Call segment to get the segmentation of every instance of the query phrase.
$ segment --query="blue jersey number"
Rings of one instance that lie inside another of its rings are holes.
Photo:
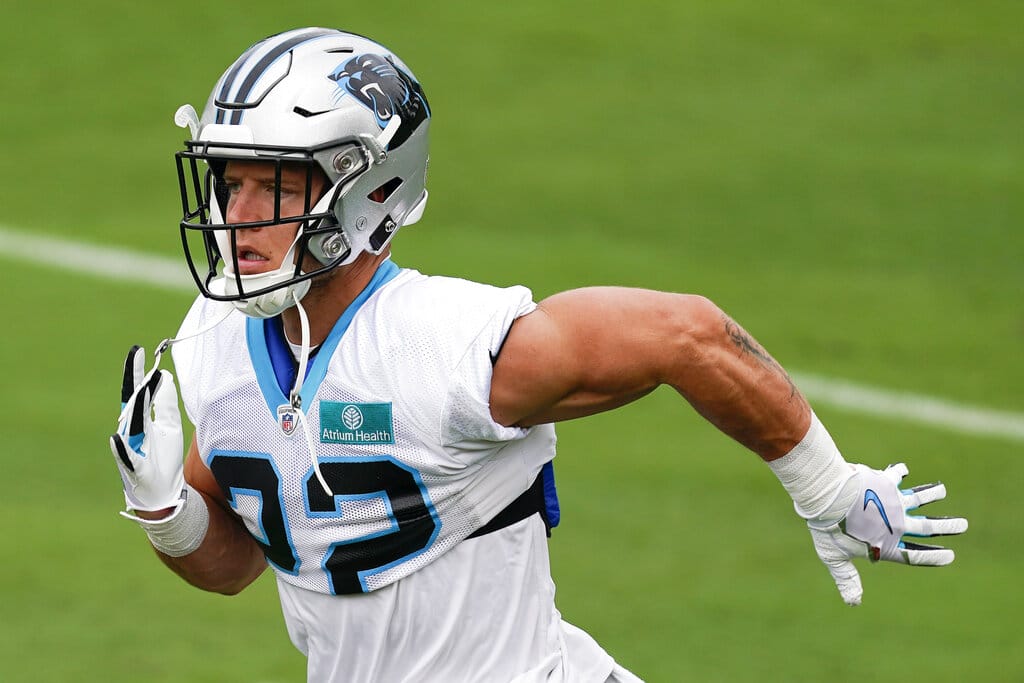
[[[310,470],[305,480],[306,516],[343,518],[342,505],[346,500],[379,498],[388,512],[389,528],[366,536],[330,544],[325,550],[321,564],[334,594],[367,592],[366,578],[410,559],[428,548],[440,529],[440,522],[418,473],[387,456],[350,458],[324,458],[320,466],[321,473],[334,495],[330,497]],[[281,571],[297,575],[300,561],[291,539],[279,473],[270,455],[256,453],[214,452],[209,461],[210,468],[232,506],[238,509],[242,496],[254,496],[259,507],[258,516],[259,528],[250,531],[270,562]]]

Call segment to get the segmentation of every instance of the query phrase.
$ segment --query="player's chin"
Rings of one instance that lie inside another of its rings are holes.
[[[238,266],[238,271],[240,275],[258,275],[269,272],[275,269],[272,262],[269,260],[239,259],[237,264]]]

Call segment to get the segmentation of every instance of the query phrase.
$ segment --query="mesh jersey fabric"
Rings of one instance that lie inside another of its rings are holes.
[[[279,593],[289,635],[297,648],[307,655],[308,681],[320,683],[507,683],[576,683],[605,681],[617,664],[588,633],[562,620],[554,604],[555,587],[550,577],[545,526],[536,515],[485,536],[465,541],[427,567],[372,593],[347,596],[331,596],[304,590],[278,580]]]
[[[528,288],[497,288],[453,278],[429,276],[384,263],[395,271],[345,314],[313,360],[301,395],[319,464],[335,495],[327,496],[318,483],[300,426],[286,436],[276,410],[288,400],[273,377],[258,321],[233,312],[214,330],[172,346],[184,406],[196,429],[198,451],[276,573],[284,616],[292,642],[307,655],[310,681],[546,681],[605,680],[615,663],[588,635],[563,621],[554,604],[544,524],[539,514],[479,538],[464,540],[527,489],[555,452],[555,434],[551,424],[525,429],[503,427],[491,420],[488,402],[492,363],[513,321],[536,308]],[[349,434],[343,414],[352,406],[366,416],[391,414],[367,440],[339,443],[328,437]],[[224,305],[199,297],[187,315],[178,336],[190,335],[224,314]]]
[[[266,350],[252,330],[255,321],[234,313],[212,331],[172,347],[186,411],[195,426],[199,453],[253,536],[270,548],[268,559],[284,581],[318,592],[339,593],[324,565],[338,546],[363,547],[372,556],[355,559],[361,591],[375,590],[425,566],[477,529],[529,487],[544,463],[554,458],[554,432],[550,424],[527,430],[503,427],[490,418],[488,402],[491,354],[496,353],[514,319],[534,309],[529,290],[521,287],[501,289],[452,278],[430,277],[405,269],[376,290],[349,317],[347,329],[327,341],[314,360],[303,391],[305,416],[321,467],[338,478],[401,479],[396,485],[346,493],[327,501],[316,480],[307,443],[299,428],[287,436],[278,423],[277,406],[288,403],[265,359]],[[390,413],[387,438],[367,442],[331,443],[323,424],[339,424],[338,413],[349,407]],[[406,534],[395,526],[402,502],[428,538],[416,540],[400,558],[401,547],[379,555],[387,561],[374,567],[371,540]],[[178,335],[187,335],[222,313],[221,305],[198,298]]]

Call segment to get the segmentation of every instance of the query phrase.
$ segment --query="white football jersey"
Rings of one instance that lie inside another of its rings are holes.
[[[213,330],[172,347],[183,401],[196,430],[199,454],[275,571],[289,634],[296,646],[308,656],[310,681],[516,681],[605,680],[615,663],[588,635],[563,622],[554,606],[543,518],[537,513],[484,535],[468,538],[529,489],[556,451],[553,426],[506,428],[490,419],[489,399],[492,364],[514,319],[535,309],[530,291],[522,287],[501,289],[457,279],[425,276],[386,261],[311,359],[301,393],[301,416],[288,404],[295,364],[275,320],[264,321],[233,312]],[[224,315],[226,305],[199,297],[185,319],[178,337],[190,335]]]

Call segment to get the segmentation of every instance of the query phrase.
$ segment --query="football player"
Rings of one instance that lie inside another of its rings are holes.
[[[419,81],[398,57],[371,39],[333,29],[304,28],[269,37],[248,48],[219,78],[201,114],[186,104],[175,118],[191,135],[177,159],[184,214],[180,227],[187,260],[200,292],[171,346],[183,402],[195,432],[184,459],[177,390],[170,371],[146,368],[143,350],[134,346],[126,360],[118,431],[109,442],[123,481],[128,516],[142,526],[164,563],[198,588],[232,594],[272,567],[290,639],[308,658],[309,681],[632,681],[637,679],[555,609],[546,538],[558,515],[550,463],[555,455],[554,422],[611,410],[669,384],[712,424],[765,459],[809,526],[814,546],[847,604],[859,604],[862,592],[854,557],[922,565],[948,565],[953,551],[903,538],[962,533],[967,521],[910,516],[908,511],[946,495],[940,483],[902,491],[903,464],[880,471],[847,462],[788,375],[742,327],[701,296],[612,287],[569,290],[536,303],[525,287],[498,288],[398,267],[388,256],[396,231],[419,220],[425,208],[430,108]]]

